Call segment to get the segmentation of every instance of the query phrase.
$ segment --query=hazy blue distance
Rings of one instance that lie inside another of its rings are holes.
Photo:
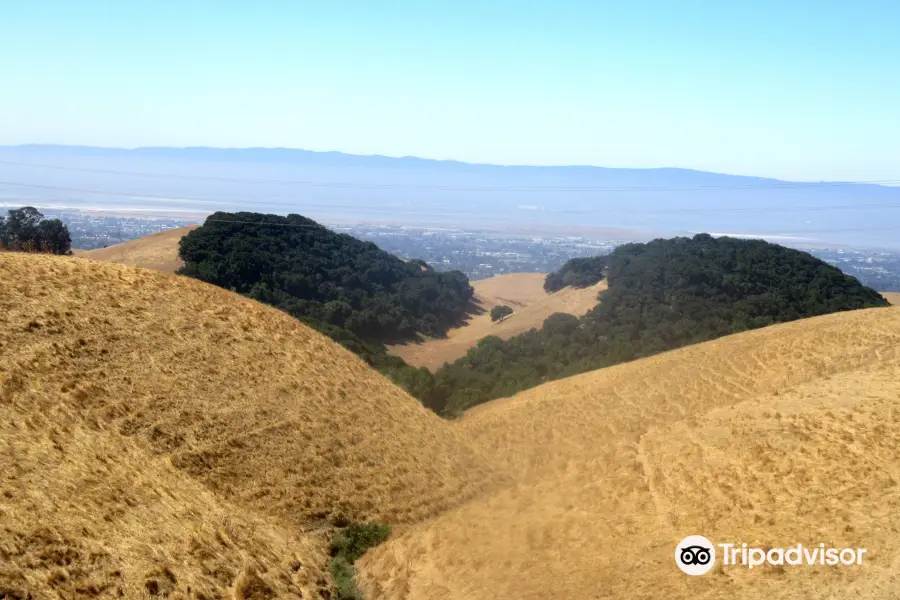
[[[0,148],[0,181],[106,192],[98,194],[0,185],[0,204],[157,210],[171,214],[245,210],[285,214],[293,212],[323,221],[346,220],[456,226],[579,233],[604,228],[628,229],[637,238],[697,232],[759,234],[805,238],[789,244],[840,244],[859,247],[900,248],[900,188],[871,185],[794,185],[776,180],[676,169],[612,169],[592,167],[511,167],[284,149],[149,148],[126,150],[83,147],[27,146]],[[246,183],[61,170],[8,165],[4,161],[134,173],[228,178]],[[564,191],[584,187],[607,188],[599,191]],[[826,208],[837,206],[860,207],[853,209]],[[766,210],[775,206],[790,210]]]
[[[175,0],[136,2],[117,0],[29,0],[0,2],[0,144],[53,143],[124,147],[149,146],[287,147],[394,156],[410,155],[500,164],[584,164],[617,167],[677,167],[798,180],[900,180],[900,79],[898,75],[900,3],[895,0],[663,0],[526,2],[506,0],[413,1]]]

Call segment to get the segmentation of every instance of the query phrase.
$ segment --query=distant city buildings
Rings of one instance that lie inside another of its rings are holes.
[[[861,282],[879,291],[900,291],[900,253],[884,251],[840,249],[816,249],[809,252],[815,256],[837,267],[847,274],[855,277]]]
[[[64,211],[47,209],[40,211],[48,218],[59,218],[67,225],[72,239],[72,248],[89,250],[113,245],[162,231],[182,227],[196,223],[196,220],[182,220],[167,218],[136,218],[111,216],[73,211]]]
[[[331,229],[373,242],[385,250],[405,259],[421,258],[438,270],[460,270],[473,280],[514,272],[552,272],[571,258],[609,254],[615,247],[633,240],[605,239],[592,239],[581,236],[550,237],[545,234],[535,237],[441,227],[418,227],[394,225],[330,225]],[[122,217],[48,209],[42,211],[47,218],[60,218],[69,227],[74,249],[93,249],[113,245],[161,231],[196,224],[196,220]],[[879,291],[900,291],[900,252],[843,249],[808,249],[813,255],[833,265]]]
[[[377,244],[384,249],[404,259],[420,258],[440,270],[460,270],[473,280],[481,279],[512,272],[548,272],[556,269],[571,258],[608,253],[626,240],[597,240],[574,236],[549,237],[545,235],[537,237],[458,229],[379,225],[332,226],[334,229]]]

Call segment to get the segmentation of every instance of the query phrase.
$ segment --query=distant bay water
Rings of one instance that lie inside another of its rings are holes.
[[[695,231],[739,234],[788,242],[900,248],[900,187],[833,182],[819,183],[795,182],[676,169],[609,169],[593,167],[548,167],[502,166],[277,149],[154,148],[133,150],[50,146],[0,147],[0,203],[12,206],[23,204],[133,213],[200,216],[220,210],[302,214],[323,221],[351,221],[425,225],[566,231],[613,230],[633,232],[636,237],[685,234]]]

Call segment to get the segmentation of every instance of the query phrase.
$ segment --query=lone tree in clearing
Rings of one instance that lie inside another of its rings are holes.
[[[490,314],[492,322],[500,321],[507,317],[513,313],[513,309],[506,305],[499,305],[492,308]]]

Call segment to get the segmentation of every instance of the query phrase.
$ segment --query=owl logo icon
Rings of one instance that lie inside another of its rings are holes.
[[[685,573],[693,576],[706,574],[714,565],[715,561],[715,546],[707,538],[697,535],[693,535],[685,538],[677,545],[675,552],[675,561],[678,567]]]

